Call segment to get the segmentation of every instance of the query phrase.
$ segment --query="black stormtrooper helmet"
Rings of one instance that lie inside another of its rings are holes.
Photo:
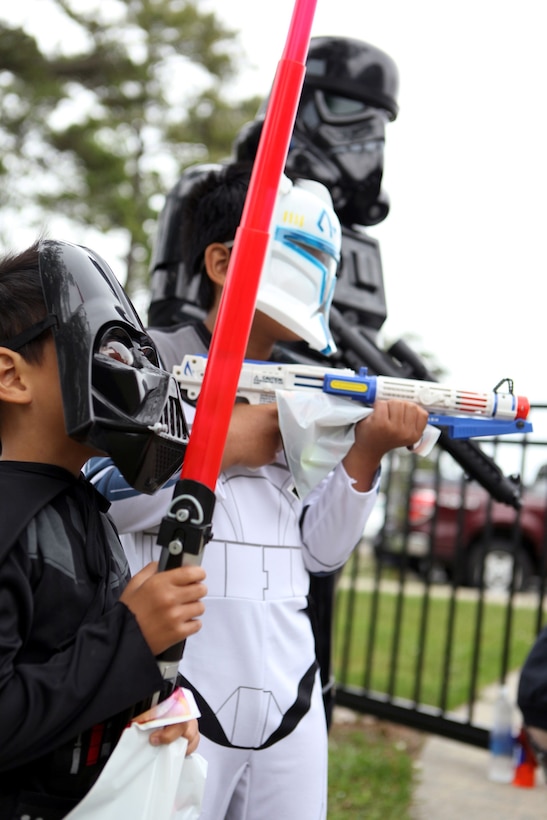
[[[388,55],[376,47],[361,41],[342,37],[318,37],[311,38],[302,93],[285,170],[290,175],[314,179],[323,183],[330,191],[336,211],[343,225],[374,225],[384,220],[389,211],[389,202],[381,187],[386,123],[395,119],[398,113],[397,96],[399,79],[396,64]],[[234,149],[238,159],[252,158],[256,152],[264,115],[265,105],[255,120],[244,127],[236,139]]]

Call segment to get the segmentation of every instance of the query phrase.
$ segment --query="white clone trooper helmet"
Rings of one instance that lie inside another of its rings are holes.
[[[341,248],[341,226],[333,208],[331,196],[324,185],[316,181],[299,179],[293,183],[283,174],[271,224],[270,239],[264,263],[257,296],[256,308],[296,334],[313,348],[326,355],[336,352],[336,346],[329,329],[329,313],[335,286]]]

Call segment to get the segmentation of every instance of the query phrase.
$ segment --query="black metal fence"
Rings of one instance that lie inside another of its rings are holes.
[[[380,521],[372,522],[338,581],[334,630],[336,702],[354,710],[486,748],[490,728],[476,720],[475,705],[483,686],[505,682],[509,673],[518,671],[544,621],[544,597],[547,580],[547,405],[535,404],[530,415],[535,431],[525,436],[509,436],[481,442],[481,446],[508,475],[520,477],[520,508],[497,502],[475,481],[469,481],[448,453],[437,447],[428,459],[398,452],[387,459],[383,469]]]

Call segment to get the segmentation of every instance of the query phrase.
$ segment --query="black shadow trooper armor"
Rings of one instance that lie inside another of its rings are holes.
[[[342,313],[351,312],[355,320],[374,331],[380,330],[387,314],[379,244],[362,227],[376,225],[385,219],[389,211],[389,199],[382,189],[385,135],[386,124],[397,117],[398,70],[393,60],[378,48],[360,41],[341,37],[321,37],[311,39],[306,68],[306,75],[287,162],[287,172],[322,182],[330,191],[336,212],[343,227],[342,257],[333,304]]]
[[[128,482],[141,492],[152,493],[168,480],[181,465],[188,440],[188,433],[178,386],[173,376],[159,367],[155,344],[145,331],[135,310],[109,266],[99,255],[84,247],[61,241],[43,240],[39,246],[39,269],[47,316],[43,320],[2,345],[17,350],[50,327],[52,331],[56,349],[67,434],[110,455]]]
[[[302,93],[285,171],[292,178],[300,177],[319,181],[328,188],[342,226],[342,255],[333,303],[342,313],[350,310],[355,318],[374,331],[381,327],[386,317],[385,294],[378,242],[364,232],[363,227],[378,224],[388,215],[388,198],[381,189],[385,132],[385,125],[397,116],[398,71],[392,59],[378,48],[361,41],[338,37],[311,38]],[[177,239],[182,200],[197,176],[215,167],[203,164],[188,168],[169,193],[159,221],[152,262],[152,289],[149,319],[150,326],[164,326],[177,323],[190,316],[202,315],[197,289],[198,283],[179,261],[180,253]],[[264,116],[262,109],[255,119],[242,129],[235,142],[234,153],[237,160],[254,159]]]

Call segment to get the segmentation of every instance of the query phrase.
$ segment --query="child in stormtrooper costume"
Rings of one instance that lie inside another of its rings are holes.
[[[207,609],[200,636],[185,648],[183,667],[184,685],[194,691],[200,710],[201,752],[209,764],[202,816],[203,820],[273,820],[320,820],[326,816],[327,784],[327,732],[308,599],[310,573],[329,574],[341,568],[359,540],[378,493],[380,457],[396,446],[413,445],[420,437],[428,417],[424,410],[404,402],[387,403],[355,426],[355,443],[342,461],[304,499],[297,497],[281,444],[275,406],[236,405],[217,487],[212,539],[205,548],[203,564],[208,580]],[[282,178],[246,356],[250,359],[271,360],[275,342],[301,339],[326,354],[335,347],[327,325],[340,251],[341,231],[327,188],[318,182]],[[234,165],[213,169],[195,184],[181,228],[183,253],[204,286],[213,282],[207,318],[173,328],[151,331],[167,371],[180,364],[185,354],[207,353],[248,182],[248,171]],[[136,494],[107,460],[94,460],[88,472],[99,490],[112,502],[111,510],[133,571],[157,556],[156,531],[173,495],[170,481],[153,498]],[[192,423],[194,408],[185,403],[185,418]],[[248,447],[242,456],[241,441]]]

